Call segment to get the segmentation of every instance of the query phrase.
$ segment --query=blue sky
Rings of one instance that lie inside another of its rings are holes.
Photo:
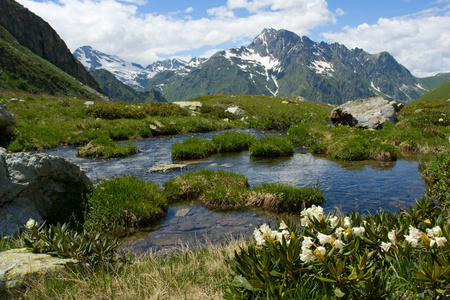
[[[25,0],[16,0],[43,18],[58,32],[72,51],[81,46],[90,45],[95,49],[106,53],[116,55],[128,61],[139,63],[145,66],[157,60],[176,57],[186,60],[200,56],[206,57],[220,50],[249,44],[264,28],[287,29],[301,35],[306,35],[315,41],[336,42],[346,45],[350,49],[358,47],[370,53],[389,52],[416,76],[422,77],[450,71],[450,0],[254,0],[174,0]]]

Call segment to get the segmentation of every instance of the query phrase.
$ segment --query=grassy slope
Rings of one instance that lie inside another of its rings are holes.
[[[99,93],[90,88],[83,85],[74,78],[46,60],[35,54],[27,48],[20,45],[12,35],[0,25],[0,90],[18,90],[33,93],[42,93],[54,95],[85,98],[92,99],[98,99],[102,97]]]
[[[417,104],[423,102],[430,102],[445,99],[445,100],[450,99],[450,80],[447,80],[447,81],[441,84],[424,95],[412,102],[411,104]]]

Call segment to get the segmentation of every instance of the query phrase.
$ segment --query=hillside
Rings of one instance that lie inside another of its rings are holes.
[[[90,73],[100,85],[100,86],[109,98],[123,101],[128,102],[136,101],[144,103],[157,102],[167,102],[167,101],[158,90],[154,89],[144,92],[140,92],[125,84],[118,80],[113,74],[108,71],[104,69],[99,69]]]
[[[441,84],[424,95],[412,102],[411,104],[416,104],[424,102],[433,102],[439,100],[450,100],[450,80],[447,80],[447,81]]]
[[[49,24],[13,0],[1,0],[0,5],[0,63],[1,89],[8,90],[20,90],[30,92],[76,96],[88,98],[97,98],[102,97],[103,91],[95,80],[76,59],[70,52],[65,44]]]

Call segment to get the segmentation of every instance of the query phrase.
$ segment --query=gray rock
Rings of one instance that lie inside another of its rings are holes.
[[[235,115],[240,117],[244,116],[245,113],[246,112],[237,106],[231,106],[233,107],[229,107],[226,111],[231,113]]]
[[[374,96],[364,99],[360,99],[346,103],[332,110],[330,117],[333,124],[340,124],[358,128],[375,129],[381,128],[384,122],[394,122],[397,120],[396,109],[389,101],[379,96]]]
[[[0,291],[4,291],[6,289],[20,287],[23,283],[26,277],[32,274],[44,275],[49,272],[56,272],[61,271],[64,267],[64,265],[78,263],[78,261],[71,259],[64,259],[51,256],[47,254],[36,254],[26,249],[14,249],[9,251],[0,252]]]
[[[181,107],[191,109],[189,110],[194,110],[201,107],[202,105],[202,103],[198,101],[174,101],[176,102],[172,102],[172,103]]]
[[[15,128],[15,118],[14,116],[3,103],[0,102],[0,135],[8,135],[12,134]]]
[[[31,217],[37,221],[41,221],[47,217],[51,208],[54,204],[63,203],[70,195],[79,194],[86,192],[92,187],[92,183],[85,173],[75,164],[67,160],[60,157],[55,157],[44,154],[32,154],[28,153],[8,154],[4,149],[0,148],[0,235],[17,235]]]
[[[148,170],[151,172],[166,172],[174,170],[182,170],[187,168],[187,164],[178,164],[167,162],[159,162],[155,165],[153,166]]]
[[[90,106],[95,105],[95,102],[93,101],[87,101],[83,103],[87,106]]]

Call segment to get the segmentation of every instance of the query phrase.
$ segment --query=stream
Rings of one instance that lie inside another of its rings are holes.
[[[313,155],[305,148],[296,148],[293,156],[277,158],[252,158],[246,152],[218,154],[205,159],[188,162],[187,170],[180,170],[163,173],[153,173],[148,170],[159,162],[170,162],[171,145],[193,136],[208,139],[221,132],[209,133],[165,136],[133,141],[140,153],[125,158],[111,159],[89,159],[76,157],[77,148],[65,147],[42,151],[48,154],[63,157],[81,166],[93,181],[97,182],[104,178],[132,173],[138,177],[154,182],[162,186],[165,181],[184,172],[204,168],[215,170],[222,169],[246,175],[251,186],[263,183],[275,182],[298,186],[310,186],[319,183],[327,201],[324,207],[325,212],[333,212],[335,208],[345,214],[353,210],[362,213],[374,213],[380,209],[395,211],[414,203],[416,199],[420,199],[425,187],[418,169],[418,162],[400,159],[395,162],[375,162],[371,161],[351,162],[331,160],[322,156]],[[266,213],[249,211],[212,212],[200,205],[193,203],[170,206],[167,217],[151,228],[147,228],[123,240],[123,247],[128,249],[135,255],[153,253],[165,255],[176,249],[191,248],[198,244],[226,242],[227,238],[250,237],[256,226],[266,222],[273,222],[278,216]],[[249,133],[257,138],[277,133],[265,132],[250,129],[241,131]]]

